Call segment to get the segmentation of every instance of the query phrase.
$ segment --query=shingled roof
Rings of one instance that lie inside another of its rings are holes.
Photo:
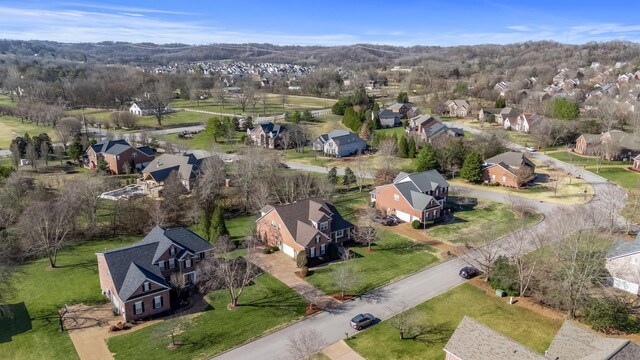
[[[204,159],[198,159],[194,154],[183,155],[167,154],[163,154],[151,162],[142,172],[144,174],[150,174],[154,180],[160,182],[165,180],[172,171],[178,171],[182,180],[194,179],[197,175]]]
[[[127,301],[136,290],[146,281],[156,282],[160,287],[171,288],[155,263],[158,259],[173,244],[181,250],[176,254],[176,258],[187,252],[193,254],[204,251],[211,250],[212,246],[208,242],[192,232],[181,227],[166,229],[156,226],[147,234],[143,240],[131,246],[103,252],[104,257],[111,277],[121,300]]]
[[[640,235],[638,235],[634,241],[629,241],[622,239],[615,239],[607,254],[607,259],[610,259],[637,253],[640,253]]]
[[[520,167],[524,164],[532,167],[536,166],[527,157],[524,153],[510,151],[495,156],[484,161],[489,164],[495,164],[502,163],[512,168],[518,169]]]
[[[90,146],[96,153],[106,153],[110,154],[117,155],[130,148],[131,148],[130,144],[121,138],[120,140],[108,140],[102,141]]]
[[[623,360],[640,359],[640,346],[626,339],[613,338],[605,337],[594,332],[584,329],[570,321],[565,321],[553,340],[546,354],[547,358],[553,360]]]

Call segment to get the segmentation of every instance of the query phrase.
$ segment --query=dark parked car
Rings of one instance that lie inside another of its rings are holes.
[[[394,225],[398,224],[402,222],[399,218],[393,215],[389,215],[388,218],[392,223],[392,225]]]
[[[473,278],[479,274],[479,271],[474,267],[470,266],[466,266],[460,270],[459,274],[462,278],[467,279]]]
[[[387,216],[375,215],[372,218],[372,220],[376,222],[385,226],[388,226],[392,224],[392,222]]]
[[[350,323],[351,327],[357,330],[361,330],[361,329],[374,323],[375,319],[375,318],[372,314],[368,313],[363,313],[365,314],[359,314],[353,318],[351,319]]]

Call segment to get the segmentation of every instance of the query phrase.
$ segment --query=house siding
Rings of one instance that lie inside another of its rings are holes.
[[[632,254],[606,260],[605,266],[611,275],[612,277],[612,286],[625,291],[638,295],[640,283],[640,254]]]
[[[510,172],[500,166],[491,166],[483,170],[483,180],[492,183],[499,182],[502,186],[518,188],[520,185],[517,176]]]
[[[169,311],[171,306],[170,295],[170,291],[167,289],[162,291],[149,294],[126,302],[124,305],[125,310],[123,316],[126,321],[130,321],[152,317]],[[155,309],[153,307],[155,296],[162,296],[162,307]],[[134,308],[136,302],[143,302],[143,312],[139,314],[135,314]]]
[[[366,149],[366,144],[363,142],[356,142],[348,144],[341,145],[337,145],[333,140],[329,140],[324,146],[324,153],[331,156],[341,157],[353,155]]]
[[[276,210],[272,210],[264,216],[258,220],[256,225],[257,231],[262,240],[271,246],[281,246],[283,243],[294,249],[295,253],[302,251],[304,251],[304,247],[296,242],[292,235],[288,231]],[[271,226],[273,220],[276,224],[275,227]]]
[[[397,189],[394,185],[387,185],[376,188],[375,203],[375,208],[389,215],[397,215],[398,211],[408,214],[410,217],[409,222],[417,219],[422,222],[426,220],[433,220],[439,218],[442,214],[442,210],[437,202],[432,202],[424,211],[428,214],[425,220],[423,211],[415,209],[408,202]],[[398,201],[394,200],[394,195],[398,195]],[[446,198],[447,194],[445,190],[444,197]],[[436,211],[436,216],[433,215],[433,211]]]

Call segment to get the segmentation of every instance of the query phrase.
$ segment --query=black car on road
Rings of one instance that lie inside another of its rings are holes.
[[[362,313],[364,314],[359,314],[353,318],[351,319],[350,323],[351,327],[357,330],[361,330],[361,329],[374,323],[375,321],[375,316],[369,313]]]
[[[470,279],[478,275],[479,273],[478,269],[472,266],[466,266],[460,270],[459,274],[462,278],[466,279]]]

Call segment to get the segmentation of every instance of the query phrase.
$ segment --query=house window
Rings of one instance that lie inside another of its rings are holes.
[[[437,210],[434,210],[433,213],[433,218],[436,218],[437,216]]]
[[[327,230],[328,228],[328,222],[324,222],[320,223],[320,230]]]
[[[336,238],[338,238],[344,236],[344,231],[342,228],[341,230],[337,230],[336,233]]]
[[[185,262],[185,267],[188,268],[192,267],[192,260],[190,259],[186,259]]]
[[[137,153],[134,152],[132,155],[133,158],[136,158],[137,154]]]
[[[322,244],[320,248],[320,254],[321,256],[325,254],[326,250],[326,245],[324,244]]]
[[[502,181],[503,183],[506,182],[506,176],[502,176]]]
[[[145,282],[144,284],[143,282],[143,292],[148,292],[150,289],[150,284],[149,282]]]
[[[168,260],[169,264],[169,268],[171,269],[175,268],[175,259],[173,258],[171,258]]]
[[[144,312],[144,305],[142,301],[134,303],[134,314],[136,315],[140,314]]]
[[[162,260],[158,262],[158,267],[159,265],[160,270],[164,270],[165,268],[165,262],[166,261]]]
[[[170,247],[170,255],[175,255],[175,249],[174,247]]]
[[[155,299],[154,300],[153,307],[155,309],[161,308],[163,304],[162,297],[163,296],[157,296],[153,298]]]
[[[315,242],[318,243],[319,243],[320,239],[320,235],[316,235]]]
[[[399,201],[399,195],[398,194],[394,194],[393,199],[394,197],[394,201]]]
[[[118,154],[116,157],[117,160],[120,160],[120,156]]]
[[[271,226],[272,228],[276,228],[276,224],[275,220],[272,220],[271,222]]]
[[[199,259],[202,260],[205,258],[205,254],[206,253],[202,252],[200,253],[199,254]]]
[[[374,193],[371,194],[371,199],[374,200],[376,199],[376,194]]]

